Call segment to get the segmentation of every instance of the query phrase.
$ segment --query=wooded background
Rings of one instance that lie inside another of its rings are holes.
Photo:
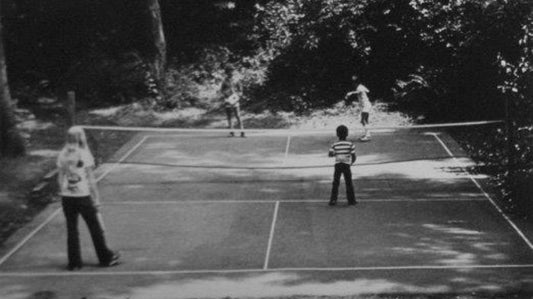
[[[34,100],[36,92],[60,93],[67,89],[75,89],[80,97],[96,105],[133,101],[147,97],[161,96],[165,105],[172,109],[199,96],[182,92],[203,80],[212,80],[223,64],[232,63],[244,72],[250,99],[263,101],[278,109],[299,110],[330,105],[339,100],[350,86],[350,77],[357,73],[370,88],[374,96],[401,103],[404,107],[433,120],[496,118],[501,116],[503,102],[498,87],[506,85],[506,69],[501,67],[503,62],[517,66],[530,39],[520,45],[520,40],[528,36],[527,27],[531,25],[531,0],[449,0],[443,1],[405,0],[290,0],[282,1],[250,0],[221,1],[203,0],[79,0],[73,1],[51,0],[3,0],[4,37],[9,78],[13,96],[23,102]],[[160,8],[164,44],[154,40],[153,13]],[[164,53],[162,69],[173,75],[166,79],[174,82],[156,82],[165,74],[157,70],[156,55]]]

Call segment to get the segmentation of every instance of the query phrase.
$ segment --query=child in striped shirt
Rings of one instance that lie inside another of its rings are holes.
[[[338,191],[341,175],[344,175],[344,178],[346,186],[348,205],[355,205],[356,201],[354,191],[350,166],[356,161],[355,145],[351,142],[346,140],[348,133],[348,128],[343,125],[339,125],[336,130],[337,136],[339,140],[333,144],[329,150],[329,157],[335,157],[335,168],[332,189],[329,204],[331,206],[335,205],[337,201]]]

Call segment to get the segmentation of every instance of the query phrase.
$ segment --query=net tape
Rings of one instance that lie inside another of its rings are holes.
[[[113,163],[131,165],[142,165],[146,166],[203,169],[267,170],[272,169],[286,170],[295,169],[326,168],[332,167],[333,161],[318,163],[293,163],[269,165],[229,165],[225,163],[212,163],[208,165],[199,163],[173,163],[169,161],[163,161],[135,159],[129,156],[123,159],[117,158],[116,152],[125,147],[124,145],[136,136],[163,136],[174,133],[178,134],[211,133],[217,136],[228,133],[229,129],[213,128],[206,129],[182,128],[136,127],[96,126],[85,126],[81,126],[87,133],[91,149],[96,158],[98,163]],[[480,131],[484,128],[488,128],[486,135],[494,134],[491,130],[495,125],[499,125],[504,122],[496,119],[487,121],[463,122],[401,126],[384,126],[370,127],[373,132],[397,132],[401,131],[434,134],[431,132],[438,132],[450,129],[460,129]],[[370,160],[358,159],[354,166],[365,166],[382,165],[395,163],[414,162],[424,160],[443,161],[451,157],[442,151],[416,156],[414,152],[401,157],[389,158],[385,160]],[[250,134],[271,136],[330,135],[333,142],[335,138],[335,128],[315,129],[253,129],[242,130]],[[107,136],[107,140],[98,140],[103,136]],[[291,155],[298,155],[299,153],[291,151]],[[136,142],[142,142],[140,137]],[[416,143],[411,145],[416,148]],[[455,156],[461,158],[465,156]]]
[[[193,132],[216,133],[230,131],[239,131],[260,133],[264,132],[285,134],[290,133],[307,133],[311,134],[316,133],[328,133],[335,132],[335,128],[312,129],[302,128],[281,129],[259,128],[255,128],[239,130],[240,129],[216,128],[179,128],[151,127],[107,126],[89,125],[80,125],[80,127],[86,130],[111,130],[137,132],[151,132],[166,133]],[[459,122],[449,123],[411,125],[399,126],[369,126],[368,128],[374,131],[383,131],[410,130],[438,128],[462,127],[466,127],[495,124],[501,124],[505,121],[499,120],[487,120],[485,121]]]

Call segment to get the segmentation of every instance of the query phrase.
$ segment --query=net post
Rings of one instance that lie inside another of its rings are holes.
[[[69,124],[72,126],[76,125],[76,101],[75,92],[73,91],[68,91],[67,94],[67,108]]]

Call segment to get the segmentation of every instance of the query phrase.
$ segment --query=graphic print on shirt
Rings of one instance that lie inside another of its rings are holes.
[[[68,165],[66,174],[67,184],[67,189],[72,192],[77,194],[80,190],[80,185],[79,187],[80,182],[82,182],[85,169],[84,169],[82,160],[80,160],[76,163],[71,163],[74,161],[69,161],[69,165]]]
[[[59,168],[63,170],[64,176],[61,183],[61,196],[81,197],[90,195],[88,172],[88,167],[94,167],[94,160],[89,152],[82,150],[78,150],[66,149],[61,153],[57,163]]]

